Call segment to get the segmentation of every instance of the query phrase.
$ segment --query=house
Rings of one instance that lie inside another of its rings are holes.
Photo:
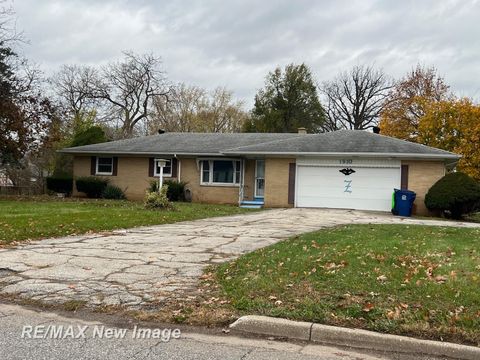
[[[12,187],[13,185],[13,184],[12,180],[8,177],[7,172],[5,169],[0,168],[0,187]]]
[[[151,180],[158,178],[159,170],[155,159],[168,159],[163,178],[186,182],[193,201],[210,203],[251,204],[261,203],[268,207],[316,207],[390,211],[393,188],[409,189],[417,193],[414,211],[418,214],[428,214],[423,200],[428,189],[449,170],[454,168],[460,157],[454,153],[365,131],[342,130],[323,134],[290,133],[286,134],[260,133],[168,133],[64,149],[63,152],[74,155],[74,176],[100,176],[108,178],[110,182],[122,188],[129,199],[142,199]]]

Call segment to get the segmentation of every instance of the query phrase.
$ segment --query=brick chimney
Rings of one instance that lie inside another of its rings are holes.
[[[305,127],[302,127],[298,128],[298,134],[307,134],[307,131]]]

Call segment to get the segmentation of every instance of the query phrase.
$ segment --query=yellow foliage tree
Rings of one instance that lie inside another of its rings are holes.
[[[458,169],[480,181],[480,106],[472,103],[470,99],[464,98],[457,100],[445,100],[437,102],[431,102],[424,107],[425,113],[419,120],[418,127],[418,135],[416,140],[420,143],[461,154],[462,158],[458,165]]]

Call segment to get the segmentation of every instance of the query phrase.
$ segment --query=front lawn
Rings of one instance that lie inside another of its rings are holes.
[[[471,229],[397,225],[351,225],[317,232],[293,238],[243,256],[235,261],[218,266],[212,275],[207,274],[207,288],[216,290],[221,302],[237,315],[255,314],[309,321],[341,326],[362,328],[384,332],[475,344],[480,344],[480,229]]]
[[[144,209],[143,204],[138,202],[107,200],[92,200],[70,199],[60,200],[40,197],[35,199],[0,199],[0,245],[23,240],[53,237],[124,228],[139,226],[171,223],[180,221],[243,213],[253,210],[242,209],[237,206],[200,204],[196,203],[175,203],[175,211],[149,210]]]

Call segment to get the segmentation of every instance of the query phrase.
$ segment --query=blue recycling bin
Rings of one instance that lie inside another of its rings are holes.
[[[394,204],[391,212],[395,215],[410,217],[412,213],[413,204],[416,198],[416,193],[412,191],[408,190],[404,190],[394,189]]]

